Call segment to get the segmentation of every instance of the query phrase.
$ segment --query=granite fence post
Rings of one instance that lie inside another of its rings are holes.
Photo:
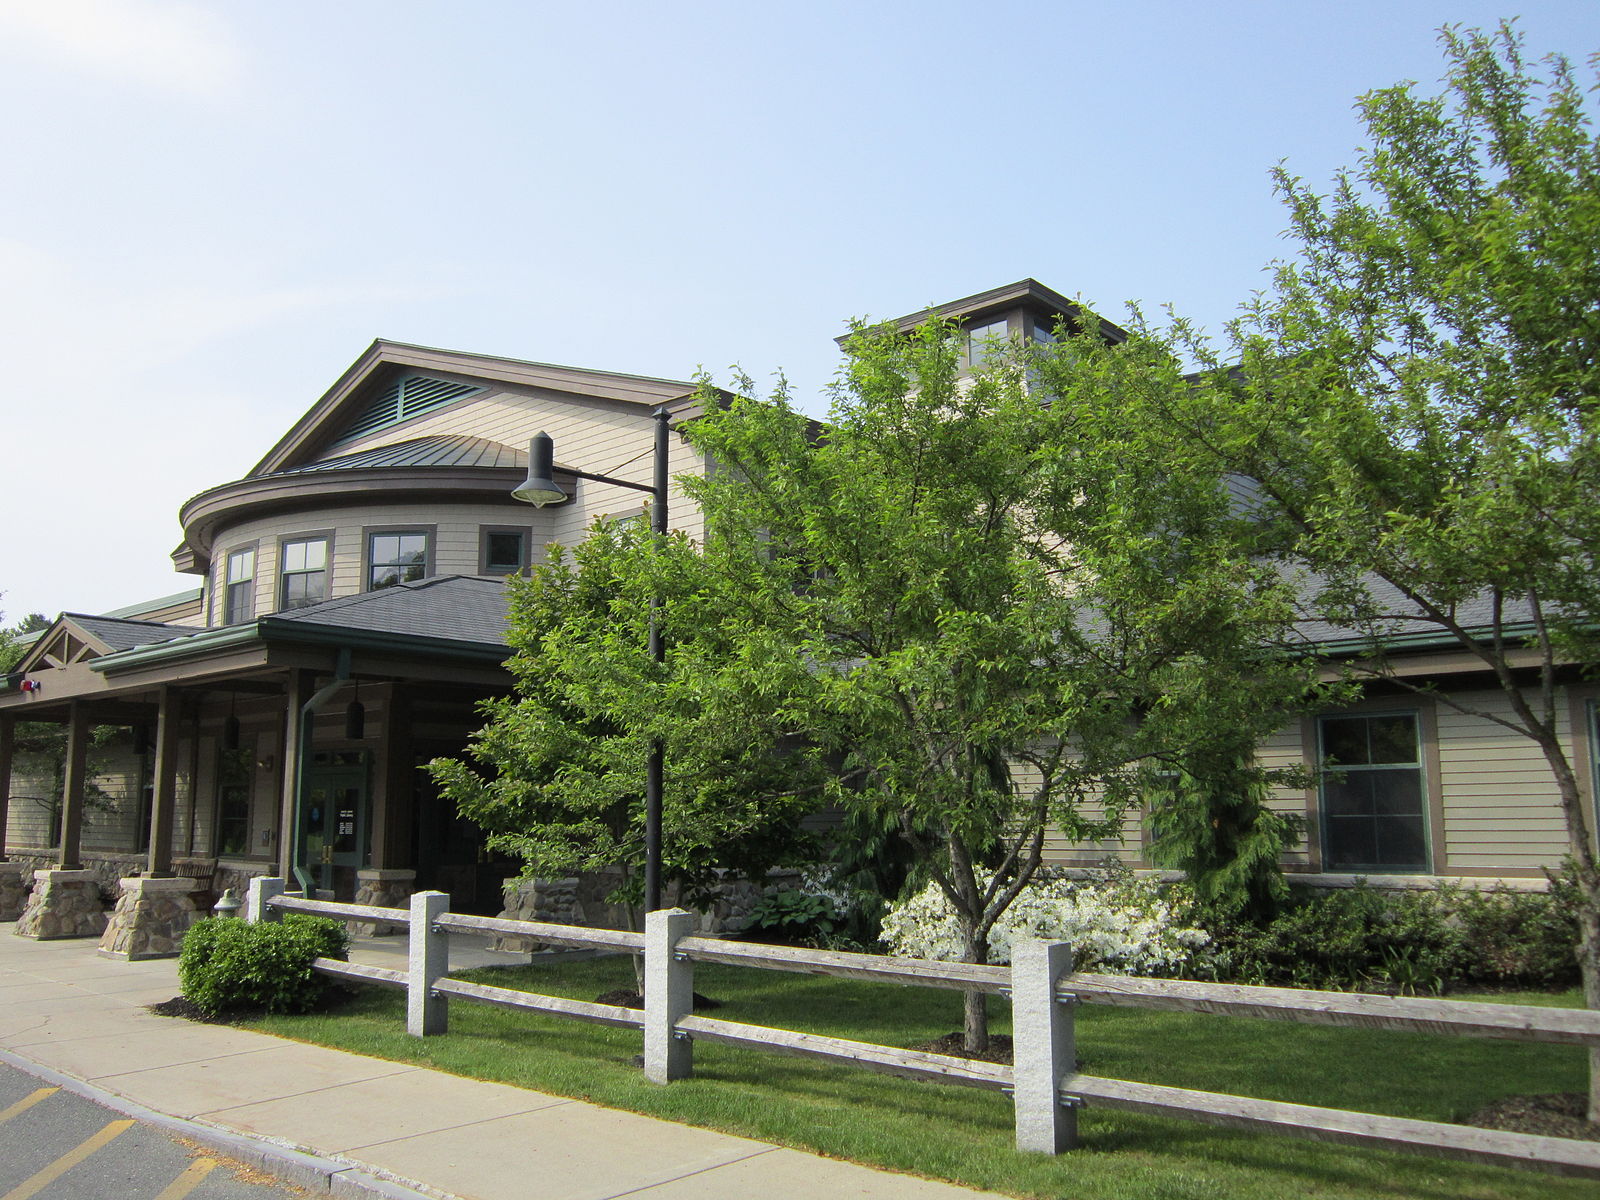
[[[437,926],[438,919],[449,909],[450,895],[441,892],[429,891],[412,894],[410,901],[409,954],[409,976],[407,988],[407,1033],[420,1037],[446,1033],[448,1028],[448,999],[432,990],[437,981],[448,973],[449,935]]]
[[[693,933],[695,921],[693,914],[677,908],[652,912],[646,915],[644,985],[644,1062],[646,1078],[661,1084],[687,1077],[692,1073],[692,1045],[687,1036],[676,1033],[677,1021],[693,1013],[693,964],[675,953],[679,940]]]
[[[268,901],[274,897],[285,893],[286,882],[283,878],[256,876],[249,881],[245,914],[247,922],[276,921],[281,918],[281,911],[269,905]]]
[[[1057,996],[1057,982],[1073,970],[1070,945],[1030,939],[1013,944],[1011,973],[1014,1052],[1014,1103],[1017,1150],[1055,1154],[1077,1145],[1076,1112],[1061,1099],[1062,1079],[1076,1070],[1074,1022],[1075,999]]]

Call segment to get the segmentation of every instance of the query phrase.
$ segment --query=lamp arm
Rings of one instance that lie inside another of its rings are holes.
[[[655,494],[657,490],[654,485],[638,483],[605,475],[580,471],[558,466],[556,470],[561,474],[580,479],[614,485],[648,493]]]

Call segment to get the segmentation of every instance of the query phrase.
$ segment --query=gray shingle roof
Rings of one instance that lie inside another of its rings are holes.
[[[70,620],[92,636],[103,642],[114,652],[191,636],[206,631],[198,627],[75,613],[62,613],[63,618]]]
[[[1376,622],[1376,630],[1384,640],[1419,635],[1447,635],[1445,628],[1427,617],[1394,586],[1375,576],[1367,576],[1363,582],[1372,599],[1383,610],[1384,618]],[[1297,623],[1296,636],[1309,644],[1331,647],[1344,642],[1359,644],[1370,642],[1369,632],[1318,620],[1306,620]],[[1494,620],[1492,595],[1486,591],[1457,604],[1454,616],[1466,629],[1488,631]],[[1505,600],[1501,616],[1502,626],[1513,627],[1532,620],[1532,610],[1525,596]],[[1302,604],[1309,606],[1322,585],[1321,578],[1308,570],[1294,580]]]
[[[505,646],[507,621],[507,589],[503,579],[453,575],[445,575],[340,598],[273,616],[270,621],[352,629],[389,634]]]
[[[355,453],[317,461],[276,473],[273,476],[290,476],[324,471],[387,468],[482,468],[527,469],[527,456],[525,452],[486,439],[463,436],[439,435],[386,445]]]

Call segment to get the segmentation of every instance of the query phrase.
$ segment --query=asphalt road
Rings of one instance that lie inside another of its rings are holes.
[[[164,1130],[134,1120],[0,1062],[0,1200],[273,1200],[310,1195],[306,1191],[245,1165],[228,1160],[197,1145],[185,1146]]]

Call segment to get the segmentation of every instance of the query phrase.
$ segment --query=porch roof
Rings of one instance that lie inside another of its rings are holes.
[[[325,669],[335,652],[354,651],[376,677],[420,679],[493,689],[510,684],[502,665],[511,652],[506,644],[507,592],[503,578],[442,576],[334,600],[232,626],[201,628],[77,614],[64,614],[45,636],[72,635],[75,654],[46,659],[35,652],[0,688],[0,713],[50,720],[62,719],[72,701],[82,699],[109,706],[147,703],[157,686],[262,687],[292,668]],[[21,684],[24,676],[42,684],[40,689],[25,692]]]

